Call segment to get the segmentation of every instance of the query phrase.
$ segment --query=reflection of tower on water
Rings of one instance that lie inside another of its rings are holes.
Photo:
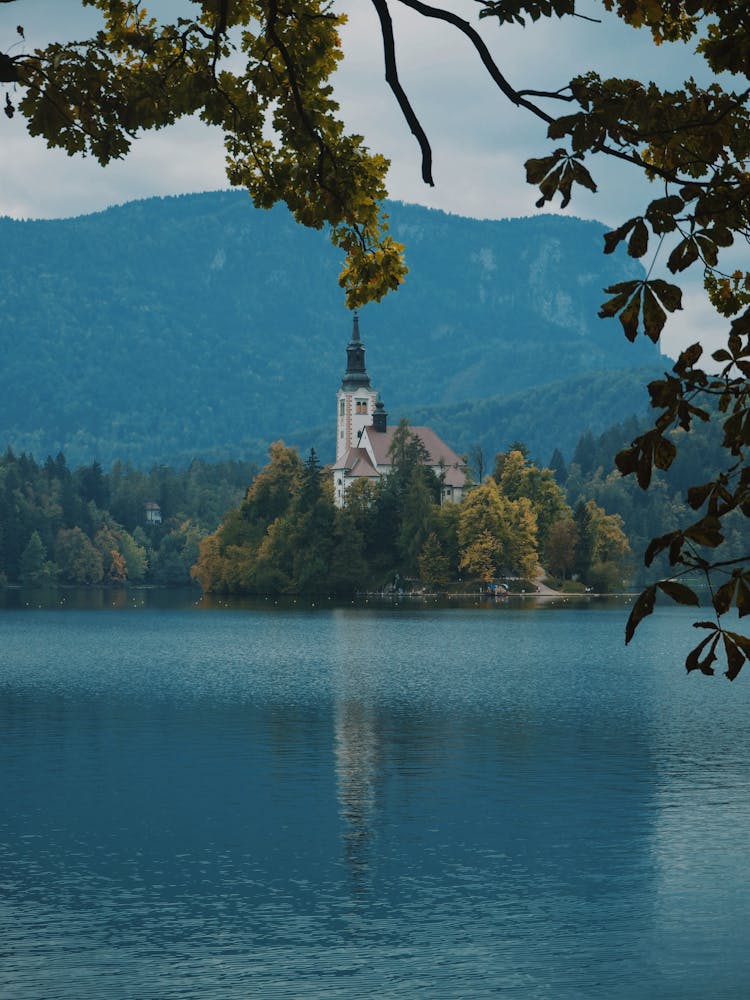
[[[359,881],[367,874],[370,866],[370,848],[374,838],[374,826],[377,814],[377,786],[380,768],[379,740],[373,710],[360,699],[345,697],[337,701],[335,720],[336,754],[336,767],[340,813],[345,825],[343,844],[346,862],[355,878]]]

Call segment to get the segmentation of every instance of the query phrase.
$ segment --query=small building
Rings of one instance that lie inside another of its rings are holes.
[[[337,424],[336,459],[333,469],[334,495],[337,506],[343,506],[347,488],[360,478],[375,480],[392,472],[391,446],[396,428],[388,428],[387,415],[380,395],[372,388],[365,364],[365,349],[360,337],[358,316],[354,316],[352,337],[347,347],[347,366],[337,397]],[[427,464],[439,479],[441,486],[441,503],[458,502],[463,498],[467,480],[467,467],[464,461],[429,427],[410,426],[409,430],[420,440],[427,454]]]
[[[160,505],[154,502],[149,502],[144,503],[144,510],[145,520],[147,524],[162,524],[162,515]]]

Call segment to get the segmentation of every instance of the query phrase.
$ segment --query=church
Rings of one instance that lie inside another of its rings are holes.
[[[388,428],[387,414],[379,394],[372,388],[365,364],[365,348],[360,339],[359,320],[355,314],[352,336],[347,348],[347,366],[337,397],[337,434],[336,459],[333,468],[334,494],[337,506],[343,506],[348,486],[360,479],[365,478],[374,481],[390,472],[392,468],[390,450],[395,428]],[[410,426],[410,431],[421,441],[428,455],[427,464],[439,479],[441,488],[441,503],[458,502],[463,498],[467,485],[467,467],[464,461],[429,428]]]

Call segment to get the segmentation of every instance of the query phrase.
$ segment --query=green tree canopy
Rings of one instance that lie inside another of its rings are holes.
[[[38,532],[34,530],[21,556],[20,567],[20,578],[22,583],[32,586],[36,586],[54,582],[57,571],[57,567],[46,559],[46,549]]]

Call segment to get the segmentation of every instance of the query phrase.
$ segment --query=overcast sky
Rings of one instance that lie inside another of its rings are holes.
[[[340,0],[339,6],[350,15],[343,37],[344,62],[336,77],[336,91],[347,126],[364,135],[369,146],[390,157],[389,189],[391,197],[478,218],[505,218],[535,214],[536,191],[524,182],[523,161],[530,156],[542,155],[550,148],[541,122],[508,104],[491,82],[468,42],[449,27],[392,4],[401,81],[433,144],[435,188],[421,183],[419,151],[385,83],[377,17],[369,0]],[[0,213],[19,218],[62,217],[83,214],[136,198],[226,188],[221,134],[192,120],[139,138],[126,160],[101,168],[92,159],[72,158],[29,137],[19,116],[10,121],[2,116],[0,151]],[[479,25],[503,74],[518,88],[555,89],[582,70],[673,83],[700,69],[682,45],[654,48],[645,34],[635,32],[607,16],[597,0],[579,8],[604,21],[596,24],[579,19],[500,29],[492,21]],[[0,6],[0,38],[6,52],[16,40],[15,25],[23,24],[29,48],[56,38],[84,37],[97,28],[99,15],[74,0],[22,0]],[[600,192],[576,194],[567,212],[613,225],[639,212],[647,198],[660,193],[621,164],[591,164]],[[664,348],[670,352],[698,338],[711,345],[723,329],[697,291],[687,293],[687,309],[668,325]],[[147,9],[167,16],[191,6],[183,0],[154,0]],[[470,0],[455,0],[444,5],[476,22],[477,5]]]

